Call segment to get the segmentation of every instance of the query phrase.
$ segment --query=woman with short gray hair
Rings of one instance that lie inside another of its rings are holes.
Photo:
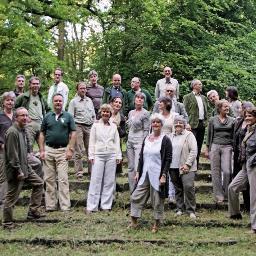
[[[176,116],[174,119],[174,132],[170,135],[170,139],[172,143],[173,151],[173,159],[170,166],[170,176],[175,188],[176,206],[177,206],[176,215],[179,216],[186,212],[192,219],[196,219],[195,210],[196,206],[195,193],[195,188],[194,184],[195,174],[197,170],[197,163],[196,159],[197,155],[197,144],[196,139],[192,132],[185,129],[187,123],[185,119],[181,116]]]
[[[135,229],[138,225],[138,219],[141,215],[143,206],[144,206],[150,196],[153,209],[155,222],[152,228],[153,233],[157,232],[161,221],[163,217],[164,205],[164,200],[168,195],[168,189],[166,179],[171,161],[172,157],[172,146],[168,136],[162,134],[161,131],[164,120],[160,114],[153,114],[150,119],[151,121],[152,133],[145,138],[143,142],[140,154],[139,162],[135,177],[137,184],[131,196],[131,224],[128,226]]]
[[[129,130],[127,144],[127,148],[128,170],[128,176],[130,192],[134,191],[135,182],[134,178],[136,173],[137,168],[139,159],[139,155],[144,138],[147,136],[150,128],[150,123],[149,119],[150,115],[148,111],[143,108],[145,98],[145,94],[140,92],[136,92],[134,99],[135,105],[135,109],[130,111],[128,115],[127,126]]]

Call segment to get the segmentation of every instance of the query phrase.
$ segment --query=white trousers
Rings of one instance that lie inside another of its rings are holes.
[[[115,154],[107,154],[105,155],[95,156],[94,164],[92,166],[92,170],[91,177],[88,194],[87,201],[87,211],[98,211],[99,203],[102,210],[110,210],[112,206],[113,198],[113,193],[115,188],[116,166],[116,158]]]

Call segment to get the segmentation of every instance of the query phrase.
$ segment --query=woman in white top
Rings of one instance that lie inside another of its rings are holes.
[[[174,130],[174,117],[178,115],[177,113],[171,111],[172,107],[172,100],[169,98],[165,97],[161,97],[160,99],[159,97],[159,110],[161,115],[163,116],[164,120],[163,126],[161,132],[165,135],[170,135]],[[169,202],[170,204],[174,204],[176,203],[175,196],[175,189],[170,176],[169,178]]]
[[[145,97],[145,93],[137,92],[134,97],[135,105],[135,109],[130,111],[128,115],[127,125],[129,130],[127,144],[127,148],[128,170],[128,176],[130,192],[134,190],[135,183],[134,180],[136,170],[138,165],[139,155],[143,141],[143,140],[148,134],[150,127],[150,123],[149,119],[150,115],[148,111],[143,108]]]
[[[172,155],[172,147],[169,137],[160,133],[163,125],[163,117],[159,114],[153,114],[151,117],[151,121],[152,133],[145,138],[142,147],[138,167],[135,178],[137,185],[131,196],[131,224],[128,226],[135,229],[138,225],[137,219],[141,216],[142,209],[150,196],[154,214],[155,221],[152,230],[155,234],[158,230],[160,222],[163,217],[164,205],[164,198],[167,197],[166,179],[171,161]]]
[[[113,199],[113,192],[115,188],[115,182],[116,164],[120,162],[122,158],[120,146],[120,140],[117,128],[117,126],[109,121],[112,111],[112,107],[108,104],[103,104],[100,109],[101,119],[93,124],[90,134],[89,147],[89,160],[92,165],[92,170],[90,183],[87,200],[87,213],[98,211],[99,202],[101,210],[111,210]]]

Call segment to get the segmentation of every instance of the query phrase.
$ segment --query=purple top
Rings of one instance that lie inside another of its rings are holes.
[[[104,89],[101,85],[97,84],[95,85],[97,86],[93,86],[91,84],[87,85],[87,91],[86,96],[88,96],[92,100],[94,107],[96,113],[99,109],[102,102],[102,98],[104,93]]]

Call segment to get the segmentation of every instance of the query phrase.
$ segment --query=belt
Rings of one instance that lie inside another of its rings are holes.
[[[84,126],[88,127],[91,127],[92,125],[92,124],[78,123],[75,124]]]
[[[46,144],[46,145],[55,149],[62,148],[66,147],[68,145],[58,145]]]

